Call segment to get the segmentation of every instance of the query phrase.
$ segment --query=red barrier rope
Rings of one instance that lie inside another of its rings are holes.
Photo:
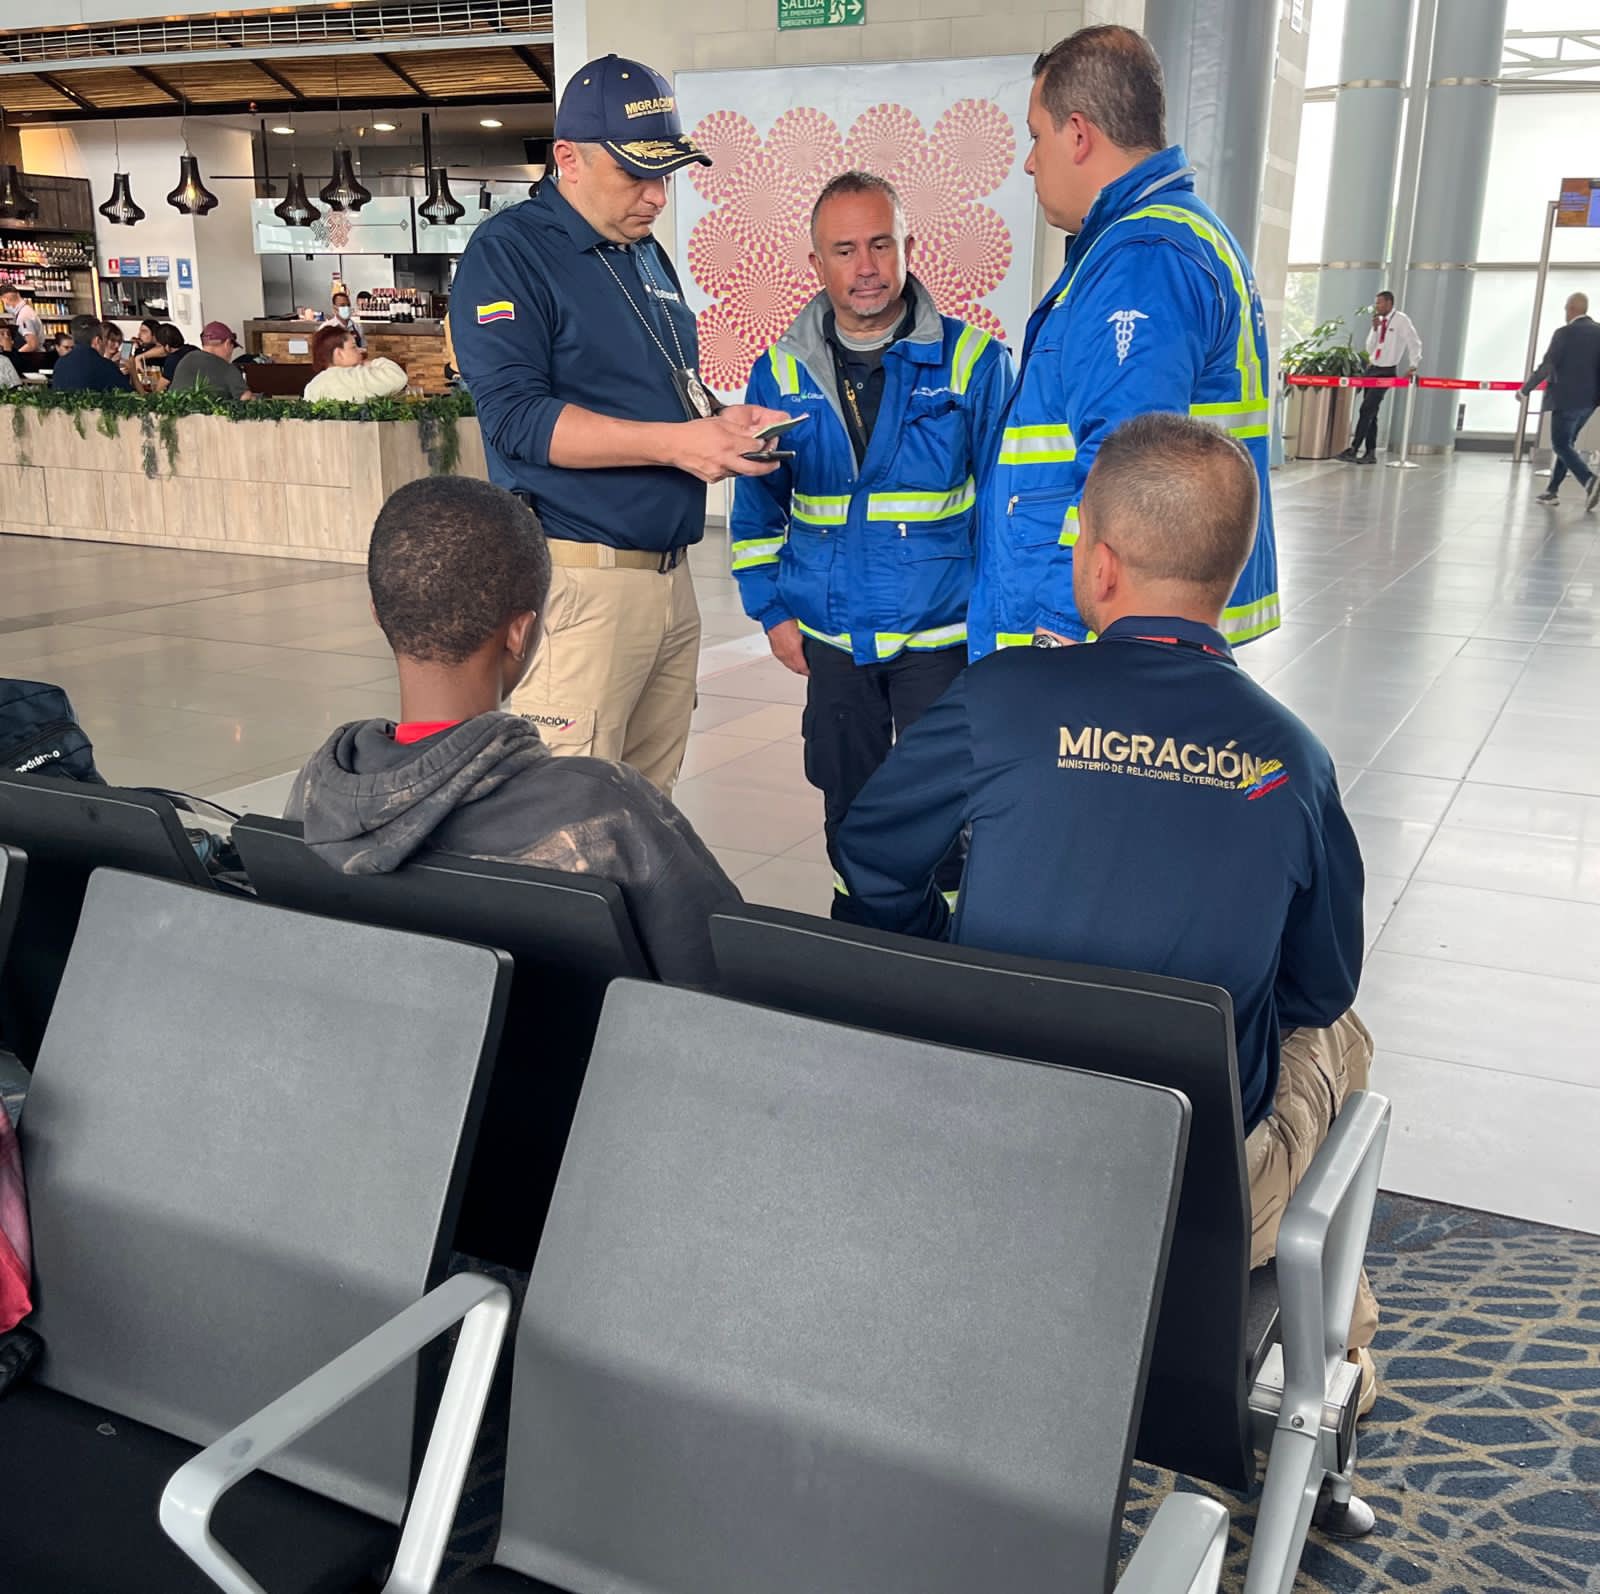
[[[1291,374],[1284,379],[1289,386],[1357,388],[1402,388],[1414,384],[1419,388],[1438,389],[1518,392],[1523,384],[1517,381],[1485,381],[1451,378],[1406,376],[1386,377],[1315,375]]]

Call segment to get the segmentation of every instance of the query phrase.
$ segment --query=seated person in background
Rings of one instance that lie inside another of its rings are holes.
[[[212,321],[202,329],[199,348],[191,350],[182,357],[174,368],[169,385],[172,390],[206,389],[218,395],[236,400],[246,400],[252,397],[246,386],[244,374],[232,363],[237,350],[237,340],[231,328],[219,321]]]
[[[79,315],[70,323],[74,348],[56,363],[51,378],[51,386],[60,391],[132,391],[129,379],[112,359],[105,357],[107,324],[93,315]],[[120,352],[120,332],[115,346]]]
[[[663,980],[708,985],[715,976],[707,919],[741,904],[739,894],[683,815],[631,767],[597,758],[551,756],[533,721],[500,708],[530,669],[551,574],[550,555],[539,519],[511,493],[483,481],[451,476],[416,480],[393,493],[378,515],[369,548],[368,577],[374,614],[396,656],[402,723],[376,719],[345,725],[312,757],[295,781],[285,813],[302,820],[306,844],[333,867],[351,875],[391,872],[419,852],[433,851],[604,877],[620,887],[646,952]]]
[[[170,386],[178,365],[187,354],[195,352],[194,346],[187,343],[180,329],[172,322],[159,323],[156,336],[156,352],[148,362],[149,375],[160,379],[151,383],[158,391]]]
[[[1257,519],[1257,477],[1247,452],[1223,432],[1181,415],[1151,414],[1126,422],[1100,447],[1082,496],[1073,574],[1076,605],[1099,640],[1089,645],[1004,650],[972,666],[904,737],[853,803],[836,840],[849,906],[836,917],[1008,953],[1160,974],[1218,985],[1231,993],[1254,1222],[1252,1267],[1273,1257],[1282,1212],[1347,1095],[1367,1086],[1373,1042],[1352,1009],[1363,956],[1363,865],[1328,752],[1308,728],[1238,668],[1219,630],[1222,610],[1251,550]],[[1363,1365],[1362,1411],[1376,1398],[1369,1347],[1378,1317],[1364,1276],[1350,1332],[1351,1359]],[[971,826],[970,851],[953,923],[933,872],[965,824]]]
[[[136,389],[142,388],[150,375],[164,358],[166,352],[159,341],[160,320],[147,316],[140,322],[133,335],[133,352],[122,368],[133,382]]]
[[[15,328],[9,323],[0,322],[0,388],[10,387],[20,385],[22,378],[14,357],[17,350]]]
[[[45,368],[53,369],[56,363],[74,347],[71,330],[56,333],[48,340],[45,352]]]
[[[313,364],[317,372],[306,386],[304,397],[310,401],[359,402],[398,395],[406,388],[409,379],[404,369],[394,362],[382,357],[370,358],[353,333],[340,323],[330,322],[319,328],[312,341]]]

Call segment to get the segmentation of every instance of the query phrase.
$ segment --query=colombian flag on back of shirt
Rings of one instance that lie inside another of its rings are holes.
[[[515,320],[514,303],[508,299],[477,305],[477,323],[481,325],[502,320]]]

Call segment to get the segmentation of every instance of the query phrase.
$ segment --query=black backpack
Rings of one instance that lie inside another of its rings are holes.
[[[96,766],[92,744],[80,725],[64,690],[57,686],[26,680],[0,679],[0,769],[106,785]]]

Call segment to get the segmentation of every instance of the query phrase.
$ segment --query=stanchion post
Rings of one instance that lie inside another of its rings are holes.
[[[1408,374],[1406,386],[1406,395],[1399,458],[1387,462],[1390,468],[1411,469],[1418,468],[1415,462],[1410,461],[1408,457],[1416,386],[1415,372]]]
[[[1525,365],[1524,380],[1533,372],[1538,356],[1538,343],[1543,304],[1550,263],[1553,235],[1558,207],[1557,202],[1549,201],[1547,207]],[[1532,395],[1523,395],[1519,400],[1517,426],[1509,462],[1513,467],[1522,463],[1525,447],[1525,431]]]

